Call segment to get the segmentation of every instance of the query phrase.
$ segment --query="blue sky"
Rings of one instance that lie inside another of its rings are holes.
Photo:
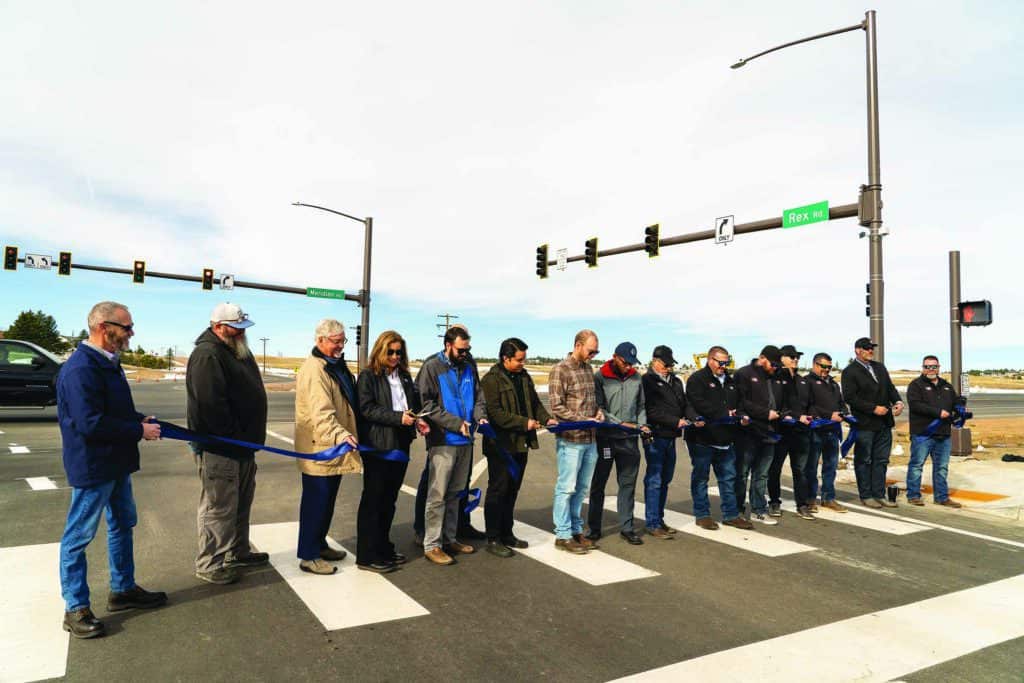
[[[584,239],[597,234],[603,248],[642,241],[643,227],[658,221],[664,237],[710,228],[714,217],[733,214],[741,224],[818,200],[851,204],[866,176],[863,34],[856,32],[771,54],[735,72],[727,67],[738,58],[795,38],[859,22],[866,6],[851,2],[626,3],[596,2],[452,3],[298,3],[287,10],[183,2],[161,8],[126,2],[4,4],[0,12],[0,241],[30,252],[72,251],[78,262],[126,267],[139,257],[153,270],[199,274],[205,266],[252,281],[357,290],[361,279],[362,227],[338,217],[290,205],[299,200],[375,219],[371,330],[399,329],[419,357],[436,348],[436,313],[453,312],[470,326],[479,355],[493,355],[502,337],[520,335],[541,355],[561,355],[580,327],[594,327],[605,351],[628,338],[646,355],[658,343],[670,344],[681,358],[721,342],[743,359],[769,341],[846,358],[853,340],[868,330],[863,308],[868,248],[853,220],[738,237],[732,245],[695,244],[666,248],[657,260],[634,254],[605,259],[595,271],[575,264],[541,282],[533,274],[535,246],[545,243],[581,254]],[[1024,175],[1024,135],[1021,131],[1024,8],[1015,3],[897,2],[878,7],[882,178],[884,190],[887,363],[914,368],[926,351],[948,360],[947,251],[962,250],[964,299],[987,298],[994,302],[995,325],[963,331],[967,367],[1023,367],[1024,306],[1019,295],[1018,179]],[[222,297],[240,303],[257,322],[251,337],[269,337],[268,353],[303,354],[317,320],[328,315],[354,326],[360,313],[354,304],[243,290],[204,292],[196,285],[80,272],[71,277],[23,270],[0,273],[0,326],[26,308],[51,312],[65,332],[77,331],[95,300],[118,299],[133,308],[141,346],[187,350]]]

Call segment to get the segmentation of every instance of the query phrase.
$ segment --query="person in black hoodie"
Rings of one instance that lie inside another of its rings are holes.
[[[892,444],[892,429],[895,423],[894,417],[901,415],[904,405],[884,365],[873,360],[875,344],[869,338],[863,337],[854,342],[856,358],[843,370],[841,381],[843,394],[851,409],[853,417],[857,420],[857,435],[854,454],[854,467],[861,504],[871,508],[897,507],[896,503],[888,501],[885,496],[886,475]]]
[[[803,354],[792,345],[785,345],[780,348],[782,368],[776,375],[783,386],[784,400],[783,416],[778,427],[781,438],[775,445],[774,455],[768,475],[769,515],[776,517],[781,517],[781,474],[786,458],[789,458],[797,513],[802,519],[814,520],[812,513],[817,509],[809,492],[809,486],[805,477],[806,463],[808,455],[810,434],[807,426],[810,422],[809,410],[810,390],[807,379],[797,372],[799,359]]]
[[[739,392],[740,410],[751,418],[750,428],[742,432],[738,444],[735,490],[738,510],[744,511],[748,477],[752,515],[752,519],[769,526],[777,524],[777,520],[769,515],[767,496],[768,473],[774,456],[775,444],[777,440],[777,424],[785,410],[783,387],[776,375],[781,368],[781,352],[776,346],[766,345],[758,357],[736,372],[736,384]]]
[[[407,561],[407,557],[397,551],[389,536],[395,513],[397,497],[406,474],[410,446],[417,433],[426,434],[430,429],[425,421],[414,416],[422,409],[419,391],[409,372],[406,342],[398,332],[389,329],[378,336],[369,355],[369,366],[360,371],[356,387],[359,407],[359,442],[376,450],[363,455],[363,490],[357,514],[357,566],[367,570],[384,573]],[[390,454],[404,454],[405,458],[389,459]]]
[[[263,444],[266,438],[267,398],[259,368],[247,345],[245,330],[254,324],[237,304],[223,303],[212,310],[210,325],[197,339],[187,364],[186,383],[188,428],[195,432]],[[267,553],[252,551],[249,542],[249,518],[255,490],[256,465],[253,449],[210,441],[192,444],[202,488],[198,513],[199,549],[195,564],[196,578],[215,584],[232,583],[238,579],[238,568],[265,565],[270,560]]]
[[[910,383],[907,390],[910,422],[911,454],[906,477],[908,503],[920,506],[924,505],[920,490],[922,470],[925,460],[930,456],[932,460],[933,499],[936,504],[959,509],[961,504],[949,499],[947,476],[951,445],[951,422],[961,401],[952,385],[939,376],[940,366],[937,356],[929,355],[924,357],[922,364],[922,374]]]
[[[842,416],[848,413],[839,384],[829,375],[834,366],[832,356],[820,351],[813,358],[812,372],[807,378],[810,391],[810,414],[812,418],[830,420],[832,425],[810,430],[810,442],[805,474],[808,485],[808,499],[813,504],[818,492],[818,463],[821,458],[821,506],[838,513],[845,513],[846,509],[835,500],[835,479],[840,443]]]
[[[661,345],[654,348],[651,362],[642,378],[647,418],[653,438],[644,442],[646,473],[644,478],[645,520],[648,535],[662,539],[670,539],[678,532],[664,523],[664,513],[668,488],[673,478],[676,462],[676,439],[682,435],[683,429],[691,424],[686,418],[686,402],[683,382],[672,372],[676,362],[670,347]]]
[[[739,396],[736,385],[726,369],[730,361],[729,353],[724,347],[714,346],[709,349],[705,367],[691,374],[686,384],[688,418],[694,426],[685,430],[685,437],[692,464],[691,479],[691,494],[697,526],[707,530],[718,530],[718,524],[711,518],[708,494],[708,482],[710,470],[713,466],[720,493],[720,505],[724,524],[742,529],[752,529],[751,523],[739,514],[734,493],[735,467],[734,441],[736,436],[736,427],[725,422],[740,417],[742,425],[749,423],[749,419],[738,414]]]

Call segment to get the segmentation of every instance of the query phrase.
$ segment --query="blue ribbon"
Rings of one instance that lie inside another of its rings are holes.
[[[967,420],[972,418],[973,414],[965,410],[965,407],[961,404],[954,405],[955,416],[951,420],[951,426],[958,428],[962,428]],[[930,422],[920,436],[927,438],[931,437],[942,423],[944,418],[937,418]]]
[[[314,453],[302,453],[251,442],[213,435],[201,434],[166,421],[156,420],[161,428],[161,438],[201,443],[215,442],[228,444],[252,450],[262,450],[289,457],[321,462],[335,459],[355,450],[368,453],[372,453],[383,459],[395,462],[409,462],[409,456],[401,450],[383,451],[361,444],[355,447],[347,443],[340,444],[325,450]]]
[[[857,426],[857,419],[851,415],[844,415],[843,420],[849,424],[850,428],[847,437],[840,446],[841,455],[845,458],[855,443],[858,433]]]
[[[504,457],[507,469],[511,477],[516,481],[520,480],[522,473],[512,454],[500,446],[497,433],[493,426],[489,423],[480,423],[475,427],[482,435],[493,440],[502,456]]]
[[[464,489],[457,494],[457,498],[467,498],[468,502],[464,508],[464,512],[468,514],[472,513],[479,505],[482,495],[481,489],[477,488],[470,489]]]
[[[556,425],[548,426],[547,429],[550,433],[557,434],[567,431],[577,430],[600,429],[618,429],[626,432],[629,434],[636,435],[641,433],[641,429],[626,426],[622,424],[606,422],[601,422],[594,420],[587,420],[583,421],[574,421],[560,422]]]

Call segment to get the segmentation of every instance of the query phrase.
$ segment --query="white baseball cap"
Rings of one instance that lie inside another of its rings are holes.
[[[239,305],[230,303],[221,303],[214,308],[211,314],[210,321],[214,324],[225,324],[237,329],[244,329],[252,326],[255,323],[249,319],[248,314],[244,313]]]

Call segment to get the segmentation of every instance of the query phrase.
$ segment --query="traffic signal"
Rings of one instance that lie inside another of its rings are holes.
[[[537,254],[536,258],[537,262],[536,267],[536,273],[539,278],[544,279],[548,277],[548,244],[543,244],[537,248]]]
[[[356,345],[361,347],[362,333],[362,326],[357,324],[356,329]]]
[[[597,267],[598,251],[598,238],[594,237],[585,241],[585,261],[588,267],[592,268]]]
[[[214,271],[211,269],[204,269],[202,279],[202,290],[213,290]]]
[[[71,252],[65,252],[63,251],[59,253],[58,268],[58,275],[65,276],[70,276],[71,272],[72,258]]]
[[[4,270],[17,270],[18,254],[18,247],[14,246],[5,246],[4,265]]]
[[[650,258],[658,256],[660,248],[660,224],[655,224],[645,228],[645,250]]]
[[[134,263],[132,279],[134,284],[144,284],[146,270],[145,265],[145,261],[137,260]]]
[[[979,301],[963,302],[958,304],[960,325],[964,326],[985,326],[992,323],[992,305],[990,301],[986,300]]]

